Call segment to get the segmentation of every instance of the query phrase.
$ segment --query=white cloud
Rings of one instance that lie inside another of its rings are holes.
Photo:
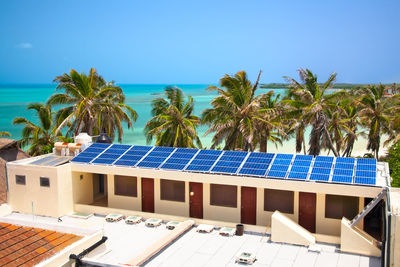
[[[22,49],[29,49],[33,47],[31,43],[27,42],[24,42],[19,44],[15,47]]]

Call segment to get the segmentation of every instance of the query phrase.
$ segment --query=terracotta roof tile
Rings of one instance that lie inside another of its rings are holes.
[[[1,223],[0,226],[0,266],[20,266],[18,265],[31,266],[37,264],[53,255],[57,252],[61,250],[82,238],[82,237],[70,234],[66,234],[37,228],[22,227],[18,226]]]

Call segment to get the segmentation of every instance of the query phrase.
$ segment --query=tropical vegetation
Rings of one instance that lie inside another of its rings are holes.
[[[145,135],[149,144],[155,137],[156,141],[156,145],[160,146],[183,147],[201,147],[202,145],[200,139],[197,134],[196,128],[200,125],[200,118],[194,115],[193,116],[194,104],[194,99],[189,95],[185,103],[185,96],[182,91],[182,90],[176,87],[167,87],[164,92],[166,98],[162,97],[156,98],[152,103],[152,113],[153,117],[148,121],[145,127]]]
[[[22,134],[22,138],[19,142],[22,147],[29,147],[27,151],[30,155],[35,156],[52,152],[52,149],[56,138],[55,137],[56,124],[55,123],[53,113],[50,106],[39,103],[33,103],[28,105],[27,109],[35,111],[38,122],[39,123],[35,123],[27,119],[22,117],[18,117],[13,120],[13,124],[23,125]]]
[[[12,135],[8,132],[4,131],[0,131],[0,137],[9,137]]]

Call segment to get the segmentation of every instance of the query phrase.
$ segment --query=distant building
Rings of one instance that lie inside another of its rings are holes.
[[[0,204],[7,202],[7,197],[6,193],[7,189],[6,178],[6,163],[12,161],[31,157],[25,152],[19,148],[17,141],[12,139],[0,138]]]

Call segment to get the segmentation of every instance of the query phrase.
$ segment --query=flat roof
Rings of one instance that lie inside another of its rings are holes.
[[[236,254],[243,252],[250,252],[256,254],[257,262],[252,266],[277,266],[281,267],[288,266],[320,266],[327,267],[352,266],[369,267],[380,266],[381,258],[364,256],[340,252],[339,247],[335,245],[316,243],[321,249],[320,253],[308,251],[307,247],[294,245],[270,242],[269,236],[258,233],[245,232],[243,236],[234,236],[228,237],[219,235],[218,226],[212,233],[198,233],[195,228],[190,229],[144,264],[146,266],[244,266],[235,263]],[[12,213],[4,218],[6,218],[29,222],[35,222],[39,225],[45,223],[56,223],[61,228],[85,228],[93,231],[104,230],[104,235],[108,237],[104,245],[100,246],[81,260],[88,263],[93,262],[102,263],[106,265],[120,265],[125,264],[142,252],[148,247],[170,231],[165,228],[165,223],[155,228],[147,227],[142,223],[135,225],[128,225],[123,221],[109,223],[105,221],[105,217],[95,215],[86,219],[67,216],[63,216],[61,222],[57,222],[57,218],[34,216],[27,214]]]

